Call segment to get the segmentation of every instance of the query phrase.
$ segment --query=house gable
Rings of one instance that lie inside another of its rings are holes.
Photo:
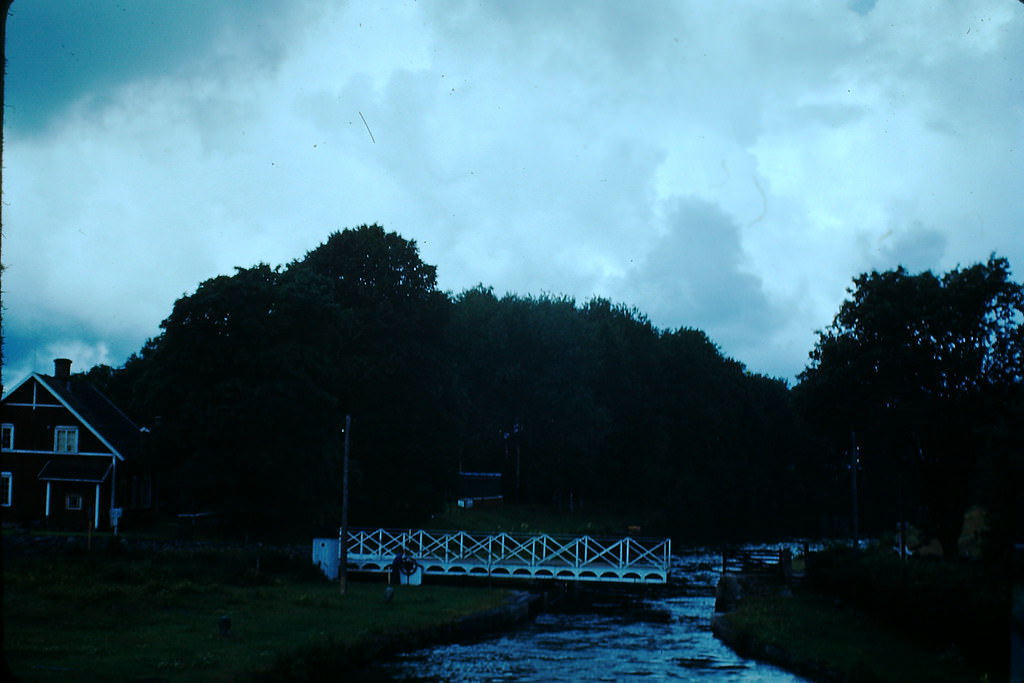
[[[10,450],[16,452],[57,452],[61,437],[56,432],[63,427],[73,427],[78,429],[76,454],[113,456],[122,461],[137,454],[140,447],[140,432],[133,422],[88,383],[74,379],[60,379],[34,373],[3,397],[3,424],[12,426],[13,438]]]
[[[0,502],[4,509],[6,520],[71,529],[98,528],[116,525],[123,509],[137,511],[151,508],[151,478],[141,470],[142,434],[137,426],[84,378],[70,376],[70,362],[57,360],[53,377],[34,372],[0,399],[0,420],[3,424],[3,442],[0,451]]]

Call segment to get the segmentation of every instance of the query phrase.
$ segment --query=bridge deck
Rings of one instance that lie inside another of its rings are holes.
[[[351,570],[386,572],[399,552],[416,561],[425,575],[466,576],[524,579],[559,579],[563,580],[666,584],[670,568],[671,544],[669,539],[574,537],[543,534],[530,535],[501,533],[488,534],[484,533],[377,529],[378,530],[349,530],[347,549],[348,566]]]

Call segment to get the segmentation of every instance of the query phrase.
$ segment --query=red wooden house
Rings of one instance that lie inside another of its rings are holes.
[[[54,376],[33,373],[3,396],[0,417],[2,424],[2,447],[0,451],[0,509],[4,522],[72,530],[109,529],[118,524],[122,514],[127,518],[152,508],[151,480],[139,470],[143,433],[127,416],[82,377],[71,377],[71,360],[55,359]]]

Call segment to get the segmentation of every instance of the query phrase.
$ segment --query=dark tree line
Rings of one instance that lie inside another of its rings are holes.
[[[940,540],[946,553],[955,552],[966,509],[973,504],[986,507],[990,529],[987,555],[1000,557],[1009,551],[1011,536],[1022,520],[1019,499],[1024,438],[1024,287],[1012,281],[1008,261],[992,256],[987,262],[937,275],[929,271],[914,275],[903,269],[860,275],[830,327],[822,332],[796,388],[798,402],[819,430],[825,452],[831,451],[833,470],[845,484],[855,443],[861,492],[861,517],[870,532],[907,519]]]
[[[568,511],[619,511],[654,530],[689,540],[714,540],[819,533],[823,516],[841,514],[834,482],[841,479],[842,446],[856,430],[867,453],[885,463],[870,475],[886,481],[912,453],[925,452],[935,467],[904,473],[904,496],[933,475],[943,490],[966,470],[981,478],[982,464],[1011,449],[1014,430],[1010,412],[1020,385],[1020,288],[1010,282],[1004,261],[949,274],[938,286],[924,282],[897,311],[886,286],[916,278],[900,272],[863,276],[831,328],[823,333],[795,392],[780,380],[749,373],[697,329],[658,330],[639,312],[600,298],[580,304],[566,297],[498,295],[483,285],[452,296],[437,290],[435,268],[421,261],[415,243],[373,225],[338,232],[297,261],[276,269],[262,264],[209,280],[176,302],[160,333],[118,370],[96,367],[89,374],[142,424],[153,425],[148,456],[163,486],[161,498],[174,511],[222,510],[251,529],[331,530],[340,518],[341,427],[346,413],[353,415],[351,522],[356,525],[418,524],[455,499],[457,471],[503,471],[506,500],[544,504]],[[984,313],[986,345],[999,353],[967,352],[978,305],[993,298],[1013,300],[1017,313]],[[914,302],[932,306],[922,329],[908,331],[903,317],[922,317]],[[988,439],[966,459],[957,455],[954,440]],[[924,340],[936,340],[932,361],[913,358]],[[973,492],[949,498],[949,508],[961,511]],[[867,491],[881,501],[889,495],[888,483]],[[928,418],[945,426],[941,436],[928,430]],[[935,297],[946,290],[959,292],[955,301]],[[859,324],[879,326],[862,335]],[[877,509],[879,525],[891,517]]]

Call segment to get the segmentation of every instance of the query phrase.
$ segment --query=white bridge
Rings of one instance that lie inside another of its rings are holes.
[[[663,584],[667,582],[671,558],[671,539],[649,539],[632,537],[606,538],[498,533],[484,533],[378,529],[348,531],[347,564],[351,571],[388,572],[398,552],[415,561],[425,575],[461,576],[518,579],[550,579],[580,581]]]

